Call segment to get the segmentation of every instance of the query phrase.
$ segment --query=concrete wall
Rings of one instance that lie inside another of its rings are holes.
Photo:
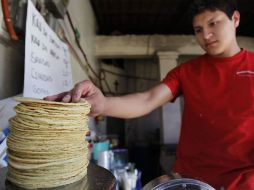
[[[96,51],[95,53],[97,58],[141,58],[154,57],[157,51],[170,51],[177,52],[181,55],[199,55],[205,52],[201,48],[196,41],[195,36],[191,35],[125,35],[121,36],[96,36],[96,42],[95,47]],[[237,37],[240,46],[249,50],[254,51],[254,38],[246,37]]]
[[[96,33],[96,22],[94,14],[89,0],[76,0],[74,1],[68,1],[70,2],[68,8],[69,11],[75,26],[78,28],[81,36],[81,45],[86,53],[89,61],[91,65],[97,72],[98,74],[98,65],[96,61],[96,59],[94,55],[94,44]],[[89,79],[83,68],[76,59],[72,56],[71,60],[72,64],[73,78],[74,83],[85,79]],[[71,39],[72,43],[83,62],[84,63],[85,61],[82,54],[81,53],[78,49],[76,43],[75,45],[74,35],[73,35],[68,22],[67,23],[67,18],[65,18],[65,22],[67,26],[67,30]]]
[[[4,45],[0,43],[0,100],[8,97],[11,96],[21,93],[23,88],[23,82],[24,64],[23,62],[24,56],[21,49],[21,51],[8,46],[4,46]]]

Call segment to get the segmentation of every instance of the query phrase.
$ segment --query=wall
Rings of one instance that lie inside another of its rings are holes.
[[[11,47],[0,44],[0,100],[8,97],[11,96],[21,93],[23,88],[23,81],[24,65],[23,60],[24,54],[23,56],[22,50],[20,51]]]
[[[144,58],[153,57],[159,51],[172,51],[180,53],[178,54],[191,55],[199,55],[204,52],[195,40],[195,36],[191,35],[125,35],[121,36],[97,36],[95,45],[96,53],[96,57],[101,58]],[[238,37],[237,40],[240,46],[249,50],[254,51],[254,38],[248,37]]]
[[[78,29],[80,33],[81,37],[81,45],[83,48],[91,65],[97,72],[98,74],[98,65],[94,56],[94,44],[96,33],[96,22],[94,14],[89,0],[76,0],[74,1],[68,1],[70,2],[68,8],[69,12],[74,24]],[[71,60],[72,64],[73,78],[74,83],[85,79],[89,79],[83,68],[73,56],[72,56]],[[74,36],[71,30],[70,31],[70,26],[67,20],[67,17],[65,17],[65,22],[67,27],[67,31],[71,39],[72,43],[79,54],[79,57],[82,58],[83,64],[85,61],[82,54],[81,53],[78,49],[76,44],[75,43]]]

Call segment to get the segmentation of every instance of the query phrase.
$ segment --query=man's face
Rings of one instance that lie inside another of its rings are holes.
[[[207,10],[195,16],[193,20],[193,26],[196,38],[201,47],[209,54],[216,57],[223,57],[230,56],[230,53],[235,46],[237,46],[236,39],[236,29],[239,24],[240,17],[239,12],[235,11],[232,17],[232,20],[228,18],[228,16],[223,12],[219,10],[213,11],[209,11]]]

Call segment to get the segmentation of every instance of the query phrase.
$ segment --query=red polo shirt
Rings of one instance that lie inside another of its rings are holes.
[[[245,50],[240,50],[242,51],[230,58],[215,58],[206,54],[202,56],[182,64],[169,72],[163,81],[171,90],[175,97],[182,94],[185,100],[180,139],[177,150],[177,159],[173,171],[201,179],[218,189],[222,186],[227,190],[254,190],[254,54]]]

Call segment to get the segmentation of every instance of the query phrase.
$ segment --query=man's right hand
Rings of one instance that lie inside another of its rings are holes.
[[[84,81],[77,83],[72,90],[55,95],[45,97],[44,99],[49,101],[53,101],[66,102],[66,103],[71,102],[79,102],[81,98],[85,99],[89,102],[91,106],[91,110],[89,114],[91,116],[96,116],[101,114],[104,112],[105,104],[105,98],[100,89],[95,86],[91,81],[85,80]]]
[[[147,91],[129,94],[122,96],[109,97],[105,97],[102,93],[91,81],[86,80],[76,84],[72,90],[55,95],[46,97],[43,99],[51,101],[74,102],[79,102],[81,97],[85,99],[91,104],[91,111],[89,115],[92,116],[104,115],[112,117],[123,118],[128,119],[142,116],[149,113],[155,109],[169,101],[173,100],[173,95],[171,91],[165,84],[161,83],[152,88]]]

